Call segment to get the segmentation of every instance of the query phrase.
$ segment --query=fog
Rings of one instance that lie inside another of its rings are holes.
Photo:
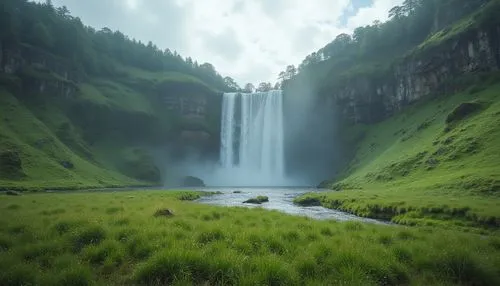
[[[285,134],[286,158],[287,174],[297,180],[310,185],[318,185],[321,181],[333,178],[339,166],[336,159],[340,151],[338,146],[336,146],[336,117],[335,106],[330,99],[323,99],[314,95],[315,91],[311,87],[312,85],[308,78],[303,77],[293,82],[293,86],[288,88],[285,94]]]
[[[296,85],[283,95],[283,102],[282,107],[273,106],[272,110],[262,111],[253,103],[253,108],[261,118],[240,110],[231,124],[241,128],[253,121],[254,130],[239,139],[245,143],[237,142],[236,149],[225,147],[224,141],[228,135],[224,132],[224,119],[221,120],[222,131],[219,135],[219,145],[224,147],[217,154],[205,154],[198,148],[184,143],[180,152],[178,146],[167,153],[164,172],[165,183],[169,186],[181,186],[183,179],[187,176],[194,176],[203,180],[207,186],[216,187],[245,187],[316,186],[322,181],[333,177],[336,170],[335,126],[335,113],[332,102],[322,101],[315,101],[318,97],[313,96],[307,80],[302,79],[294,83]],[[275,157],[278,152],[283,152],[283,175],[278,172],[274,160],[266,164],[257,160],[260,164],[253,164],[257,158]],[[228,151],[231,155],[230,161],[235,164],[226,162]],[[246,101],[242,100],[235,105],[245,106]],[[283,121],[282,125],[275,125],[275,121]],[[269,104],[263,104],[264,108],[269,109]],[[272,146],[259,146],[265,144],[272,144]],[[276,143],[277,138],[283,142]],[[276,137],[276,133],[284,134]],[[266,142],[265,136],[269,137]]]

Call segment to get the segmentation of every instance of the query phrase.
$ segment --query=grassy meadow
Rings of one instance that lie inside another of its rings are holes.
[[[419,102],[403,112],[373,126],[355,129],[358,134],[351,137],[362,138],[356,150],[356,154],[350,165],[337,181],[325,182],[322,186],[336,191],[325,193],[309,194],[295,200],[300,204],[321,204],[327,207],[343,210],[362,216],[389,220],[401,224],[434,226],[466,230],[479,229],[496,231],[500,225],[500,87],[497,74],[477,79],[479,83],[475,85],[464,80],[463,84],[472,86],[467,90],[452,96],[440,96]]]
[[[500,285],[500,237],[431,228],[371,225],[354,222],[319,221],[260,209],[214,207],[189,201],[199,197],[200,193],[164,191],[126,191],[116,192],[36,193],[19,196],[0,195],[0,285],[290,285]]]

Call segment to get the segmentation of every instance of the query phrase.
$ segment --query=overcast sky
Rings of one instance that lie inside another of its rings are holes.
[[[161,49],[177,50],[183,57],[189,56],[201,63],[210,62],[224,76],[231,76],[241,85],[247,82],[258,83],[262,81],[275,82],[279,72],[289,64],[297,65],[309,54],[321,48],[341,33],[350,33],[358,26],[369,24],[376,20],[386,20],[389,9],[396,5],[400,5],[404,0],[171,0],[52,0],[55,6],[66,5],[73,15],[80,17],[85,24],[97,28],[108,27],[113,30],[119,30],[130,37],[146,42],[151,40]]]

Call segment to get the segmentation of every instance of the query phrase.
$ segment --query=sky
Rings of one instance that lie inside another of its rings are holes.
[[[113,30],[119,30],[130,37],[146,43],[150,40],[162,49],[175,50],[184,57],[191,57],[200,63],[207,62],[212,63],[220,74],[234,78],[242,86],[248,82],[256,84],[263,81],[274,83],[277,79],[277,75],[290,64],[298,65],[309,54],[318,50],[334,39],[339,33],[351,33],[356,27],[370,24],[375,20],[387,20],[388,9],[401,4],[404,0],[218,0],[52,0],[55,6],[66,6],[73,16],[80,17],[84,23],[97,29],[107,27]]]

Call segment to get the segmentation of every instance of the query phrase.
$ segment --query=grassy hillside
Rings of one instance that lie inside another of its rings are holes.
[[[0,157],[0,187],[5,188],[27,189],[48,188],[83,188],[103,186],[130,185],[137,185],[141,183],[111,170],[107,170],[93,158],[92,151],[79,136],[74,127],[62,112],[56,108],[48,106],[37,106],[37,116],[13,95],[3,89],[0,93]]]
[[[500,227],[500,85],[491,83],[498,82],[498,75],[494,75],[485,82],[474,86],[468,90],[451,96],[444,96],[422,101],[397,115],[381,123],[357,129],[358,135],[350,134],[354,138],[362,138],[357,147],[355,157],[339,181],[322,184],[338,191],[326,194],[314,194],[297,199],[298,203],[315,203],[319,201],[325,206],[344,210],[364,216],[388,219],[398,223],[414,225],[438,225],[458,227]]]
[[[32,194],[14,197],[0,196],[0,285],[327,285],[498,285],[500,281],[500,242],[498,237],[427,228],[410,228],[364,224],[357,222],[320,221],[259,209],[213,207],[184,201],[197,198],[200,194],[158,191],[132,192],[45,194]]]

